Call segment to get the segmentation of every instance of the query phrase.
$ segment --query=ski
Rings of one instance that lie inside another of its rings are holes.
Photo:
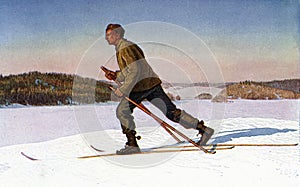
[[[223,143],[225,144],[219,143],[221,144],[210,144],[202,147],[210,151],[221,150],[225,150],[232,149],[235,147],[274,147],[293,146],[297,146],[298,144],[299,143],[295,143],[285,144],[286,143],[278,144],[271,144],[265,143],[261,144],[251,143]],[[130,154],[128,155],[143,154],[162,153],[183,152],[195,151],[199,151],[201,150],[196,148],[192,149],[192,148],[196,146],[192,145],[169,145],[167,146],[155,147],[143,150],[139,153]],[[120,156],[127,156],[125,155],[119,155],[115,153],[110,153],[106,154],[102,154],[92,155],[75,157],[78,159],[97,158],[101,157]],[[39,161],[44,160],[39,158],[35,158],[26,154],[23,152],[21,152],[21,155],[28,159],[32,161]],[[91,148],[98,152],[104,152],[104,151],[95,147],[91,145]]]
[[[162,153],[167,153],[184,152],[201,151],[201,150],[196,148],[192,149],[168,149],[164,150],[163,148],[155,148],[153,149],[145,150],[137,153],[129,154],[122,155],[114,153],[103,154],[91,155],[77,157],[77,159],[81,159],[96,158],[106,157],[117,156],[127,156],[134,155],[145,154]],[[232,149],[235,147],[233,146],[225,146],[221,147],[217,147],[209,149],[208,149],[209,151],[222,150],[227,150]]]
[[[292,143],[288,144],[284,143],[280,144],[270,144],[264,143],[264,144],[246,143],[221,143],[217,144],[208,144],[204,146],[203,147],[208,150],[212,151],[213,150],[221,150],[221,147],[277,147],[292,146],[296,146],[299,144],[297,143]],[[168,149],[177,148],[181,149],[186,148],[192,148],[196,146],[192,145],[181,145],[184,143],[178,143],[171,145],[167,145],[156,147],[154,147],[150,148],[154,150],[159,149]],[[183,142],[186,143],[188,142]]]
[[[182,143],[176,143],[178,144],[171,145],[167,145],[156,147],[147,148],[145,149],[150,150],[167,149],[172,149],[179,148],[177,149],[192,148],[197,148],[193,145],[179,145]],[[233,144],[222,144],[220,145],[213,144],[209,145],[202,146],[209,151],[218,150],[231,149],[235,147]],[[98,152],[106,152],[103,150],[99,149],[92,145],[90,145],[91,148]]]
[[[275,144],[277,143],[273,144],[269,143],[270,144],[266,143],[256,144],[254,143],[250,144],[252,143],[247,143],[241,144],[243,143],[238,143],[234,144],[235,143],[231,144],[210,144],[213,146],[226,146],[230,145],[235,146],[267,146],[271,147],[273,146],[277,147],[284,146],[297,146],[298,144],[299,143],[284,144],[286,143],[279,144]]]
[[[174,149],[170,149],[164,150],[162,147],[161,149],[157,148],[153,148],[145,149],[138,153],[128,154],[127,155],[127,156],[132,155],[139,154],[143,154],[162,153],[167,153],[182,152],[201,151],[200,149],[194,148],[195,149],[188,148],[182,149],[178,149],[175,147]],[[120,156],[124,156],[126,155],[121,155],[114,153],[109,153],[107,154],[101,154],[82,156],[76,157],[74,157],[78,159],[97,158],[101,157]],[[225,146],[221,147],[212,147],[207,149],[211,151],[220,150],[225,150],[232,149],[235,147],[233,146]],[[32,161],[38,161],[45,160],[40,158],[35,158],[26,154],[23,152],[21,152],[21,155],[28,159]],[[93,146],[91,146],[93,149],[99,152],[103,152],[103,150],[98,149]]]
[[[292,143],[288,144],[284,143],[280,144],[264,143],[259,144],[261,143],[255,144],[257,143],[221,143],[217,144],[208,144],[203,147],[219,147],[226,146],[243,147],[277,147],[292,146],[296,146],[299,144],[297,143]],[[194,147],[194,145],[168,145],[170,146],[166,146],[156,147],[159,148],[172,148],[176,147],[181,148],[185,148]]]

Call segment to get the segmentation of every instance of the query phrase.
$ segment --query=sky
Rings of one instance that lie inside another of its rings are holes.
[[[75,0],[71,1],[57,0],[52,1],[42,0],[0,0],[0,7],[0,74],[5,75],[22,73],[32,71],[72,73],[99,78],[99,67],[103,64],[115,69],[114,46],[108,46],[103,37],[107,23],[121,23],[126,30],[125,37],[132,41],[137,42],[143,49],[150,64],[154,66],[159,75],[171,82],[184,82],[188,80],[193,82],[204,81],[236,81],[251,80],[262,81],[295,78],[299,78],[299,1],[255,0],[248,1],[244,0],[204,1],[191,0],[185,1],[180,0],[166,1],[155,0],[141,1],[109,1]]]

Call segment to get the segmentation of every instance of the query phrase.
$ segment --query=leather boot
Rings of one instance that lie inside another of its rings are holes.
[[[199,133],[201,136],[200,140],[196,143],[201,146],[207,145],[206,144],[211,137],[214,133],[214,130],[212,128],[205,126],[203,120],[201,120],[198,124],[196,128],[198,131],[199,129]]]
[[[137,143],[136,131],[132,130],[131,130],[127,132],[126,133],[127,141],[124,148],[120,149],[121,150],[116,151],[116,154],[122,155],[138,153],[141,152],[139,147]],[[140,138],[139,136],[138,138]]]

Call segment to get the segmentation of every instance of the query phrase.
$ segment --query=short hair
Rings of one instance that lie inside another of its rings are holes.
[[[125,32],[125,31],[123,27],[119,24],[109,24],[108,26],[107,24],[106,32],[109,30],[113,30],[119,34],[121,38],[122,37],[123,39]]]

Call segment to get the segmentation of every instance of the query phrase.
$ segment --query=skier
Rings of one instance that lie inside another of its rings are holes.
[[[196,143],[199,145],[205,145],[209,139],[210,139],[214,132],[212,128],[205,126],[203,120],[200,121],[183,110],[177,108],[164,91],[161,86],[162,81],[160,79],[150,66],[146,60],[143,52],[139,46],[132,42],[124,38],[125,30],[120,24],[109,24],[106,29],[106,39],[109,45],[115,46],[117,62],[120,69],[121,70],[115,71],[108,70],[104,75],[110,80],[116,80],[124,84],[115,90],[115,94],[120,97],[127,96],[132,100],[139,104],[146,99],[161,110],[167,118],[174,122],[181,124],[185,128],[189,129],[192,128],[198,130],[202,138]],[[140,149],[137,143],[136,136],[135,125],[132,114],[135,106],[124,98],[122,98],[116,110],[116,115],[120,122],[121,123],[122,131],[127,137],[127,141],[124,148],[120,149],[115,153],[119,154],[131,154],[140,152]]]

